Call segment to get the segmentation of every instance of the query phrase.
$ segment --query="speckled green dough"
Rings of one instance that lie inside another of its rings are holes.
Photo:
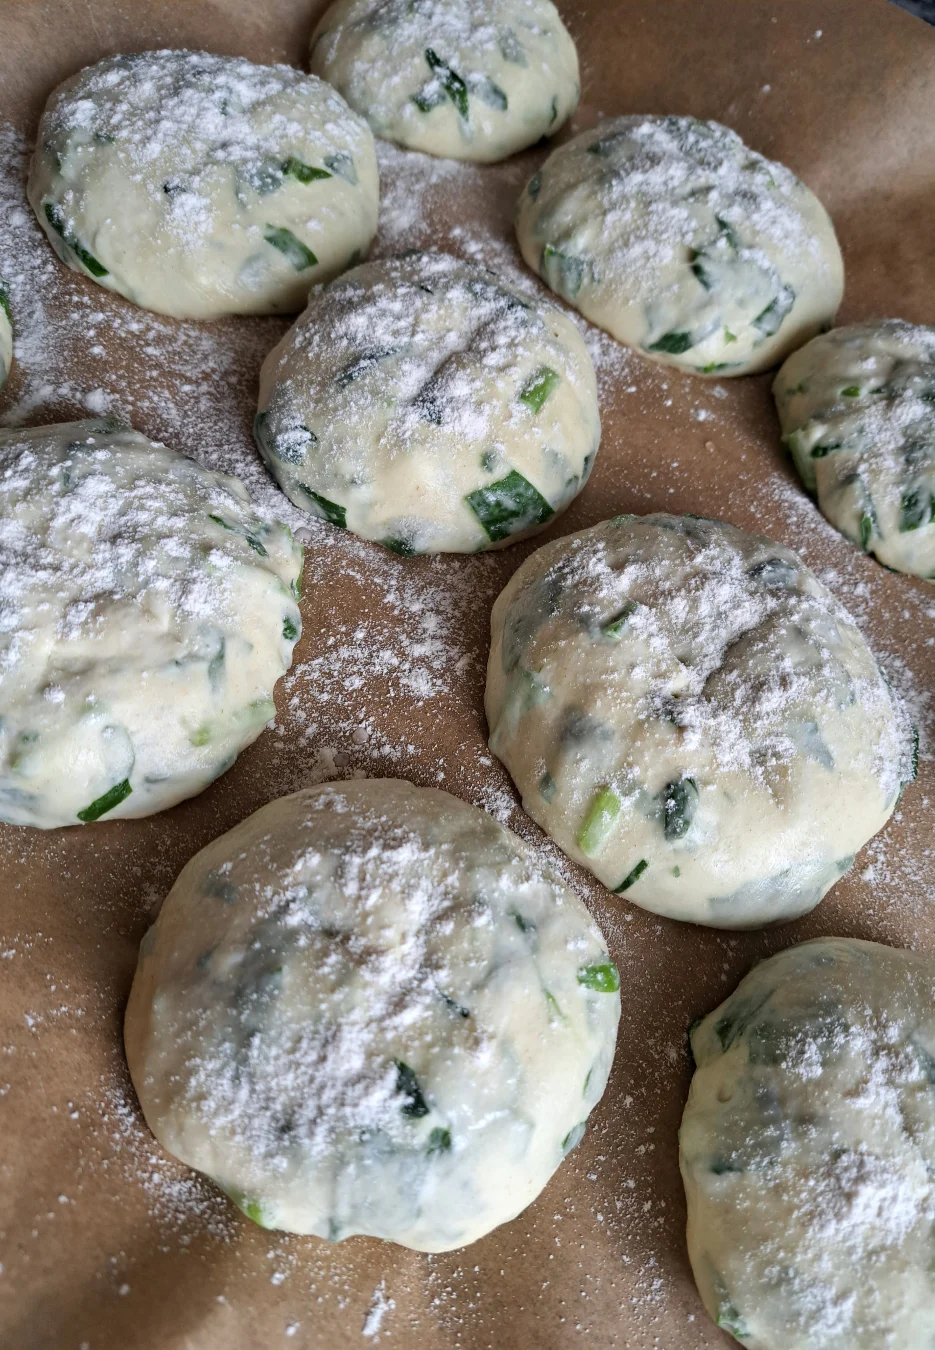
[[[746,374],[768,368],[832,321],[843,291],[843,264],[831,221],[821,204],[789,170],[749,149],[734,132],[717,123],[685,117],[627,116],[602,123],[556,149],[529,181],[517,204],[516,229],[523,257],[550,287],[592,321],[651,358],[699,374],[720,377]]]
[[[50,242],[65,263],[147,309],[183,318],[211,318],[226,314],[293,312],[303,307],[311,286],[334,276],[366,253],[377,226],[378,185],[374,141],[367,126],[326,83],[286,66],[261,66],[242,59],[188,51],[156,51],[108,58],[68,79],[52,94],[41,121],[28,184],[28,197]]]
[[[814,339],[786,360],[772,385],[785,441],[807,489],[816,494],[821,511],[846,537],[892,569],[935,580],[935,328],[889,320],[834,329]]]
[[[303,554],[286,527],[255,512],[240,481],[207,469],[108,418],[0,434],[0,820],[45,828],[153,814],[203,790],[258,736],[274,713],[273,686],[288,667],[302,625],[296,600]]]
[[[731,997],[692,1030],[691,1044],[697,1067],[680,1129],[680,1164],[688,1201],[688,1247],[695,1278],[710,1315],[749,1350],[925,1350],[935,1343],[932,1239],[935,1217],[935,957],[851,939],[823,938],[791,948],[753,968]]]
[[[364,780],[313,788],[271,803],[202,851],[185,867],[143,943],[126,1017],[125,1039],[130,1070],[147,1122],[168,1151],[214,1178],[249,1218],[262,1225],[337,1240],[366,1233],[427,1252],[452,1249],[474,1241],[530,1204],[584,1133],[587,1117],[603,1093],[612,1059],[620,1010],[620,978],[583,903],[530,848],[480,810],[438,791],[396,780]]]
[[[850,866],[858,849],[885,824],[914,768],[911,726],[850,616],[789,549],[717,521],[659,514],[619,517],[541,547],[518,569],[493,607],[486,698],[491,749],[507,767],[531,816],[567,853],[627,900],[670,917],[726,928],[757,926],[806,913]]]
[[[334,85],[354,109],[365,117],[376,135],[410,148],[455,160],[497,161],[558,131],[575,109],[579,94],[578,60],[575,46],[551,0],[336,0],[320,19],[311,40],[310,69]]]
[[[13,356],[12,310],[10,301],[9,290],[2,277],[0,277],[0,387],[1,389],[9,374]]]
[[[268,357],[262,368],[255,434],[261,452],[284,491],[298,507],[400,553],[471,552],[506,545],[543,528],[571,502],[587,481],[601,437],[596,382],[590,357],[575,324],[557,309],[505,283],[490,271],[445,255],[416,253],[362,265],[312,295],[307,310]]]

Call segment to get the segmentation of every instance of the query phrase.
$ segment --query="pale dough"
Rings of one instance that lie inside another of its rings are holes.
[[[261,1225],[337,1240],[365,1233],[424,1251],[445,1251],[474,1241],[530,1204],[580,1137],[608,1079],[620,1009],[619,976],[583,903],[530,848],[487,815],[445,793],[395,780],[363,780],[308,789],[269,804],[198,854],[184,869],[143,943],[126,1017],[125,1038],[131,1074],[148,1123],[167,1150],[215,1179],[249,1217]]]

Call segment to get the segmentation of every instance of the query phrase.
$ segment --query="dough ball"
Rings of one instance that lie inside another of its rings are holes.
[[[445,793],[395,780],[365,780],[312,788],[273,802],[203,850],[184,869],[143,942],[124,1027],[129,1066],[148,1124],[169,1152],[211,1176],[255,1223],[335,1240],[362,1233],[426,1251],[448,1250],[473,1242],[529,1205],[584,1132],[586,1118],[603,1093],[612,1060],[620,1008],[618,974],[583,904],[527,845],[482,812]]]
[[[690,1041],[697,1066],[680,1131],[680,1163],[688,1200],[688,1245],[692,1268],[705,1305],[719,1325],[752,1350],[922,1350],[935,1342],[935,1306],[932,1295],[932,1240],[935,1206],[935,958],[854,939],[824,938],[798,945],[756,966],[730,998],[695,1027]]]
[[[46,828],[152,814],[202,791],[258,736],[274,713],[272,687],[289,666],[302,623],[296,601],[303,554],[286,527],[256,513],[240,480],[210,471],[110,418],[0,433],[0,821]]]
[[[486,162],[498,161],[556,132],[576,108],[579,95],[579,72],[576,48],[551,0],[338,0],[325,12],[312,37],[310,69],[334,85],[377,135],[413,149],[453,159]]]
[[[28,184],[28,197],[57,254],[70,266],[147,309],[183,318],[205,319],[227,314],[293,312],[302,308],[312,284],[330,279],[365,254],[377,226],[378,184],[374,142],[368,127],[327,84],[287,66],[260,66],[243,59],[186,51],[160,51],[107,58],[68,79],[52,94],[41,121]]]
[[[733,376],[764,370],[832,322],[843,292],[843,262],[830,218],[818,200],[788,169],[748,148],[734,132],[717,123],[687,117],[625,116],[602,123],[555,150],[527,185],[517,206],[517,234],[524,259],[553,290],[618,339],[656,360],[702,375]]]
[[[785,441],[807,489],[817,495],[819,507],[828,520],[848,538],[892,569],[935,580],[935,328],[911,325],[897,319],[839,328],[815,338],[786,360],[772,385]]]
[[[911,728],[870,650],[846,611],[789,549],[721,522],[690,516],[622,516],[541,547],[520,567],[494,605],[486,697],[491,749],[508,769],[529,813],[569,856],[588,868],[610,889],[657,913],[718,927],[741,928],[787,919],[811,910],[852,863],[855,852],[884,825],[915,770]]]
[[[0,389],[4,384],[9,374],[13,356],[13,344],[12,313],[9,295],[9,290],[5,282],[0,277]]]
[[[256,435],[259,448],[284,491],[298,507],[403,554],[476,551],[509,543],[540,530],[569,505],[587,480],[600,439],[596,378],[585,345],[574,323],[557,309],[505,283],[489,270],[444,255],[414,254],[363,265],[311,296],[308,308],[262,365]]]

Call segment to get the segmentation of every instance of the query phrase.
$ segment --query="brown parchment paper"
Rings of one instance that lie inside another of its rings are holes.
[[[935,588],[885,571],[834,534],[805,496],[779,447],[767,376],[712,384],[662,370],[594,336],[604,427],[603,444],[588,488],[544,539],[624,511],[691,510],[769,534],[798,550],[853,610],[922,722],[922,772],[897,814],[813,915],[779,929],[735,936],[649,916],[568,866],[607,935],[622,976],[623,1012],[613,1078],[584,1140],[529,1211],[469,1249],[431,1258],[369,1239],[328,1244],[260,1230],[239,1217],[212,1186],[164,1156],[143,1125],[122,1063],[121,1020],[140,939],[182,864],[202,845],[270,799],[309,783],[359,772],[437,784],[492,811],[544,850],[555,851],[521,811],[506,775],[486,751],[482,697],[491,602],[533,543],[483,557],[401,560],[322,525],[308,550],[296,672],[278,688],[278,722],[205,794],[159,817],[47,833],[0,827],[0,1339],[3,1350],[262,1350],[280,1347],[418,1346],[420,1350],[562,1350],[571,1346],[695,1348],[735,1344],[704,1315],[685,1256],[676,1131],[690,1076],[685,1029],[724,998],[755,959],[810,936],[839,933],[935,950],[930,891],[933,780],[929,701],[935,667]],[[622,112],[689,113],[730,123],[754,147],[787,163],[822,197],[837,224],[848,272],[842,322],[879,314],[935,323],[932,261],[935,213],[935,33],[882,0],[569,0],[560,7],[580,47],[584,101],[574,127]],[[298,523],[259,465],[249,435],[259,361],[286,326],[270,319],[197,326],[154,320],[60,266],[36,235],[35,251],[14,258],[21,298],[34,278],[38,299],[21,312],[20,362],[0,400],[0,418],[36,423],[70,419],[102,405],[129,414],[139,430],[244,475],[253,493]],[[78,67],[115,52],[174,44],[300,64],[321,3],[306,0],[0,0],[0,118],[28,139],[50,89]],[[384,152],[381,249],[435,244],[521,276],[510,220],[518,189],[547,152],[541,146],[506,165],[480,170]]]

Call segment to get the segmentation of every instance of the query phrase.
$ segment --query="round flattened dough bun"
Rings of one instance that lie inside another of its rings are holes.
[[[932,1291],[932,1237],[935,1214],[935,958],[854,939],[824,938],[794,947],[756,966],[730,998],[695,1027],[691,1039],[696,1068],[680,1132],[680,1163],[688,1201],[688,1247],[695,1278],[708,1312],[750,1350],[928,1350],[935,1342],[935,1303]]]
[[[152,814],[202,791],[258,736],[275,712],[271,690],[289,666],[302,623],[296,601],[303,554],[286,527],[256,513],[240,480],[211,471],[110,419],[0,432],[0,820],[43,828]]]
[[[126,1017],[125,1038],[131,1074],[149,1126],[168,1151],[212,1177],[260,1225],[339,1240],[359,1233],[426,1251],[449,1250],[474,1241],[530,1204],[584,1132],[584,1121],[603,1093],[612,1060],[620,1008],[618,974],[584,905],[528,846],[481,811],[442,792],[394,780],[366,780],[312,788],[271,803],[199,853],[184,869],[143,943]]]
[[[897,319],[838,328],[814,339],[786,360],[772,385],[785,441],[808,491],[816,494],[821,511],[836,528],[891,569],[935,580],[935,328],[912,325]]]
[[[12,318],[8,288],[2,278],[0,278],[0,389],[4,384],[9,374],[13,356],[13,341]]]
[[[850,866],[857,850],[885,824],[914,768],[911,728],[866,643],[846,612],[790,549],[716,521],[659,514],[620,517],[543,546],[520,567],[494,605],[486,697],[491,749],[506,766],[522,795],[524,808],[568,855],[588,868],[609,888],[658,914],[724,928],[756,926],[806,913]]]
[[[367,126],[326,83],[286,66],[260,66],[243,59],[185,51],[160,51],[108,58],[68,79],[52,94],[41,121],[28,184],[28,197],[57,254],[70,266],[147,309],[183,318],[207,319],[227,314],[293,312],[301,309],[313,284],[330,279],[366,253],[377,224],[378,184],[374,140]]]
[[[375,134],[415,150],[453,159],[486,162],[498,161],[556,132],[576,109],[579,95],[579,72],[576,48],[551,0],[339,0],[325,12],[312,37],[310,69],[334,85],[354,109],[366,118]]]
[[[843,293],[843,263],[831,220],[820,202],[787,168],[750,150],[733,131],[717,123],[687,117],[625,116],[600,124],[555,150],[529,182],[518,203],[516,229],[523,257],[553,290],[618,339],[656,360],[702,375],[733,376],[764,370],[831,323]]]
[[[268,357],[261,372],[256,441],[279,484],[296,506],[401,553],[472,552],[511,543],[541,529],[568,506],[587,481],[601,437],[596,382],[590,357],[575,324],[557,309],[507,284],[486,269],[444,255],[415,254],[364,264],[311,296],[307,310]]]

